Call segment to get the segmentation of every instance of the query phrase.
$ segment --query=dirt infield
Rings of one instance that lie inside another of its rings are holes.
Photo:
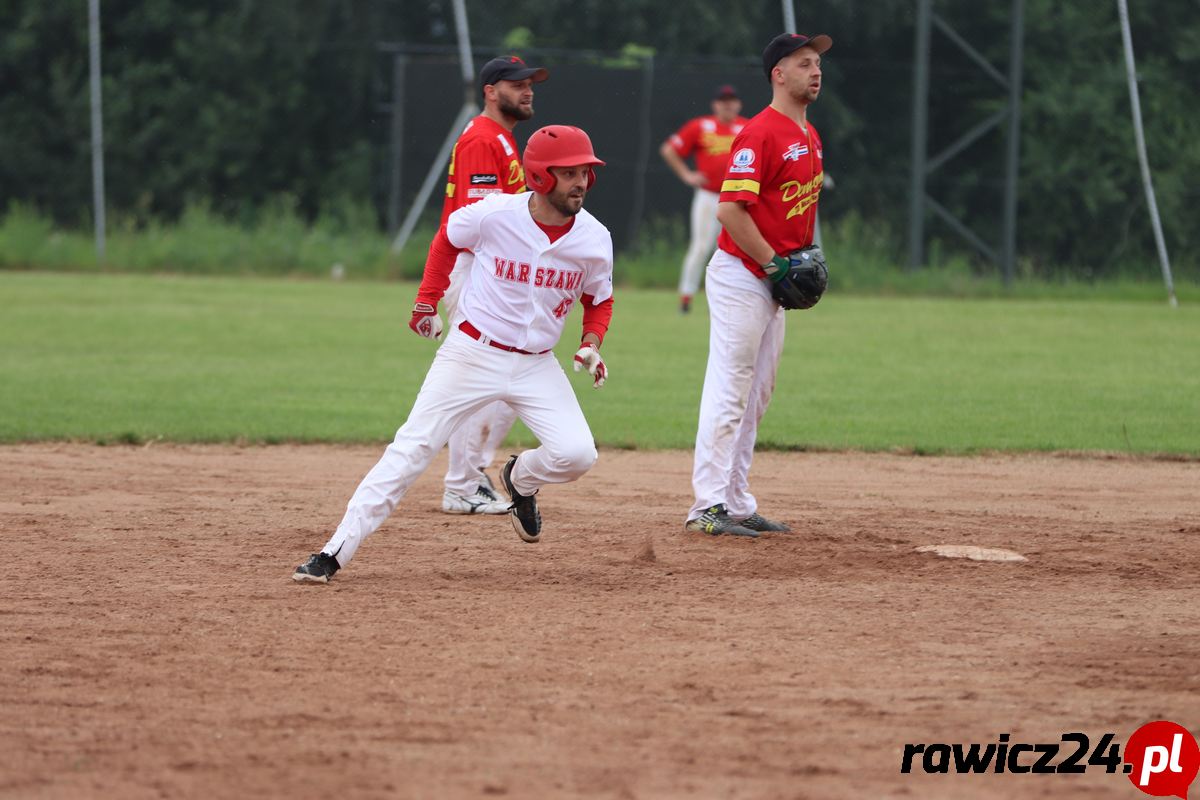
[[[934,775],[899,772],[904,743],[1054,742],[1065,732],[1116,733],[1119,743],[1146,721],[1168,717],[1196,731],[1200,721],[1200,463],[1040,457],[941,458],[846,454],[760,454],[754,473],[762,512],[791,522],[799,532],[752,541],[687,534],[681,528],[690,497],[690,454],[604,451],[595,470],[578,484],[542,490],[545,533],[537,546],[520,542],[506,518],[456,518],[440,514],[442,459],[329,586],[294,585],[289,573],[323,543],[356,483],[382,451],[379,447],[280,447],[31,445],[0,448],[0,521],[6,573],[0,588],[0,797],[759,798],[1144,797],[1125,778],[1092,765],[1084,775]],[[946,543],[1001,547],[1025,554],[1025,563],[976,563],[914,552],[917,546]]]

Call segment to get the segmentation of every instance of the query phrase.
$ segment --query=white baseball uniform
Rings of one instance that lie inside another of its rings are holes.
[[[746,268],[739,258],[719,248],[708,265],[706,287],[710,317],[710,347],[702,395],[695,447],[693,481],[695,499],[686,519],[693,519],[715,504],[724,503],[731,518],[744,519],[757,511],[757,500],[749,490],[749,476],[759,424],[770,402],[785,336],[785,312],[771,296],[769,288]]]
[[[469,121],[452,151],[441,221],[444,225],[452,212],[492,194],[525,192],[524,174],[513,133],[483,113]],[[494,403],[468,418],[452,433],[448,443],[448,470],[444,479],[445,491],[463,498],[471,497],[487,479],[482,469],[491,463],[497,447],[510,430],[516,413],[504,403]],[[461,254],[456,261],[443,302],[447,311],[447,324],[458,324],[454,318],[459,296],[471,263],[470,254]]]
[[[680,296],[691,297],[698,292],[705,263],[714,251],[721,227],[716,215],[719,197],[718,193],[702,188],[695,188],[690,211],[690,239],[683,263],[678,289]]]
[[[553,242],[534,220],[528,207],[533,193],[491,196],[452,213],[444,230],[451,246],[471,251],[472,262],[447,339],[438,351],[408,418],[380,460],[364,478],[350,500],[341,522],[323,550],[345,567],[365,538],[381,525],[461,422],[479,409],[499,400],[509,404],[542,444],[521,453],[510,475],[515,490],[522,495],[533,495],[542,485],[578,480],[597,459],[594,440],[567,377],[550,350],[560,339],[569,309],[585,295],[598,307],[612,297],[612,243],[609,231],[586,210],[580,210],[568,232]]]
[[[717,250],[708,266],[706,282],[710,317],[710,348],[699,414],[693,472],[694,502],[687,517],[693,521],[707,509],[724,504],[729,517],[737,521],[756,513],[757,501],[749,490],[749,475],[759,423],[771,399],[784,341],[785,311],[772,297],[763,268],[740,248],[727,229],[720,232]],[[803,127],[770,106],[749,121],[735,139],[719,201],[743,203],[758,231],[777,254],[789,253],[812,243],[817,205],[824,177],[822,141],[811,123]]]
[[[495,402],[485,407],[465,420],[450,436],[447,449],[448,467],[444,480],[445,490],[461,497],[470,497],[487,478],[481,470],[492,463],[497,449],[509,432],[516,418],[516,412],[505,402]],[[442,302],[445,307],[448,326],[452,328],[463,320],[457,314],[457,306],[473,260],[471,253],[466,252],[459,254],[451,275],[451,281]]]

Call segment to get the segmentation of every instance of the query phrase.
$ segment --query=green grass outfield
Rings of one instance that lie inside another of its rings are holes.
[[[0,441],[60,440],[129,441],[387,441],[406,415],[436,349],[406,329],[415,285],[270,279],[0,272]],[[1084,450],[1200,455],[1200,308],[1147,302],[976,300],[847,297],[833,293],[809,312],[792,312],[774,401],[760,429],[760,445],[769,447],[887,449],[958,453],[985,450]],[[618,289],[616,312],[604,352],[612,377],[602,390],[593,390],[583,376],[571,375],[597,440],[604,447],[691,448],[708,346],[708,319],[702,301],[692,315],[680,316],[670,291]],[[580,325],[577,310],[568,323],[559,358],[566,364]],[[513,439],[527,443],[531,436],[518,427]]]

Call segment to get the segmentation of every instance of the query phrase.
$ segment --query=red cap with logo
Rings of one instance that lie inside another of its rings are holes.
[[[530,67],[518,56],[504,56],[492,59],[483,66],[480,73],[480,87],[492,85],[501,80],[519,81],[529,78],[536,83],[548,79],[548,71],[541,67]]]

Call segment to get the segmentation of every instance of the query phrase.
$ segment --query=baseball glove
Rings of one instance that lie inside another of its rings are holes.
[[[828,274],[822,250],[817,245],[811,245],[784,256],[777,256],[763,268],[770,282],[772,296],[785,310],[812,308],[821,298],[827,286]]]

